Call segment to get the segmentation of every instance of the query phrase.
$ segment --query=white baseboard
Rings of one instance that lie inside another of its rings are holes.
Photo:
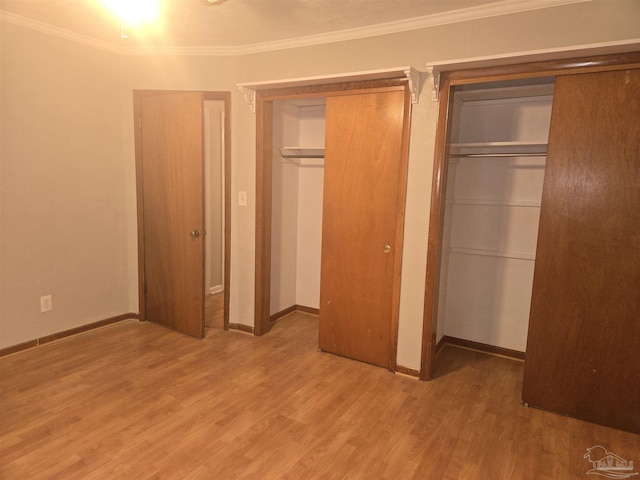
[[[219,293],[223,291],[223,286],[221,285],[217,285],[209,288],[209,294],[214,294]]]

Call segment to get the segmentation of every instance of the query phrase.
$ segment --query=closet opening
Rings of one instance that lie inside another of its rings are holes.
[[[323,192],[326,97],[314,97],[277,100],[273,101],[272,178],[271,221],[271,284],[269,314],[272,322],[294,311],[301,311],[314,314],[319,314]]]
[[[450,89],[450,117],[445,150],[443,224],[441,231],[441,252],[438,284],[436,342],[438,351],[445,345],[454,345],[523,360],[525,355],[543,182],[555,77],[457,85]]]
[[[257,132],[256,173],[256,233],[255,334],[259,336],[268,333],[279,318],[297,310],[318,315],[318,345],[321,350],[391,369],[395,369],[408,145],[411,92],[406,78],[396,78],[397,71],[390,78],[321,85],[311,85],[257,90],[255,98]]]
[[[226,188],[225,155],[226,146],[225,137],[225,101],[217,100],[204,100],[204,174],[205,196],[204,212],[205,218],[205,241],[205,335],[210,331],[228,328],[228,305],[225,309],[225,274],[226,270],[225,259]]]

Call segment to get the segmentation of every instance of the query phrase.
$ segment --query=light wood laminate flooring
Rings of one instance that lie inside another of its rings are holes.
[[[223,292],[218,293],[205,296],[205,337],[210,335],[224,328],[224,301]]]
[[[598,444],[640,466],[640,436],[520,406],[523,363],[456,348],[445,348],[440,357],[435,381],[423,382],[317,350],[318,322],[315,316],[297,312],[280,320],[268,335],[261,337],[219,329],[210,331],[204,340],[195,340],[155,324],[126,321],[47,344],[0,359],[0,479],[413,479],[586,479],[591,466],[583,456],[588,448]]]

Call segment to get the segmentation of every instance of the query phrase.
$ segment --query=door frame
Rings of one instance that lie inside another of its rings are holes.
[[[254,335],[259,336],[268,333],[278,320],[271,318],[270,311],[271,277],[271,240],[272,194],[273,106],[273,101],[301,98],[323,97],[369,93],[393,87],[403,86],[408,90],[408,81],[406,77],[386,79],[286,87],[260,90],[256,91],[255,105],[256,117],[256,213],[254,327]],[[393,311],[390,346],[391,370],[395,368],[397,345],[399,309],[400,272],[402,249],[394,249],[396,253],[394,274]],[[406,174],[408,151],[409,128],[405,128],[403,150],[404,164],[402,172],[405,187],[400,188],[399,197],[404,203],[406,187]],[[404,215],[399,215],[398,224],[404,226]]]
[[[440,273],[448,165],[447,161],[451,126],[451,117],[453,98],[450,91],[456,85],[478,84],[505,80],[528,79],[543,77],[578,74],[640,67],[640,51],[631,53],[562,59],[483,68],[455,70],[442,73],[440,78],[439,107],[435,141],[427,251],[427,260],[424,305],[420,380],[430,380],[433,376],[433,370],[437,353],[443,345],[437,342],[437,322],[439,283]]]
[[[139,317],[140,321],[146,321],[145,262],[143,180],[141,124],[141,103],[143,98],[151,96],[192,92],[180,90],[133,90],[134,130],[136,176],[137,225],[138,233],[138,279]],[[220,91],[195,91],[201,93],[203,102],[207,100],[216,100],[223,101],[225,114],[224,127],[224,257],[223,299],[224,309],[223,315],[224,329],[228,331],[229,325],[231,240],[231,93]]]

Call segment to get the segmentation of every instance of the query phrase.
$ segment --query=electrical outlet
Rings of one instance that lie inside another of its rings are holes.
[[[52,310],[52,295],[48,295],[40,297],[40,301],[41,313],[47,312]]]

